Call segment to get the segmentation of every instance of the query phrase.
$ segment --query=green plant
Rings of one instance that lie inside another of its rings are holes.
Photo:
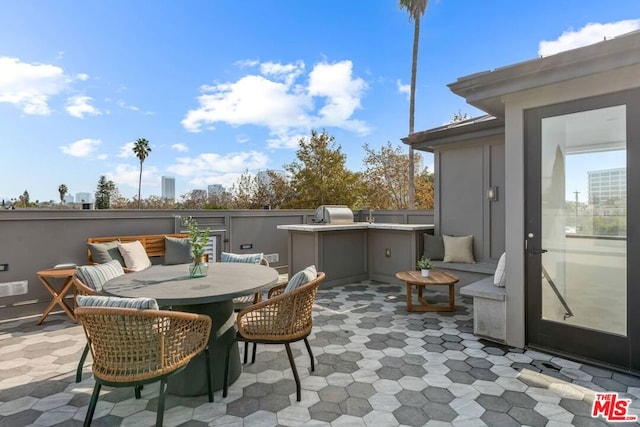
[[[194,259],[201,258],[204,256],[206,246],[210,232],[210,228],[207,227],[204,231],[200,229],[196,220],[190,216],[186,217],[179,217],[184,225],[186,225],[188,229],[189,239],[191,246],[191,252]]]
[[[431,261],[429,258],[425,258],[424,256],[419,259],[416,264],[417,268],[422,269],[431,269],[432,267]]]

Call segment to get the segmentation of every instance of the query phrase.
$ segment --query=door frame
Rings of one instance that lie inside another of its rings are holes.
[[[632,308],[640,306],[640,264],[632,260],[640,258],[640,88],[524,110],[523,115],[523,128],[525,143],[524,157],[525,233],[525,335],[526,345],[572,358],[640,373],[640,311]],[[541,197],[540,180],[542,119],[562,115],[626,104],[627,210],[627,337],[541,320],[542,292],[541,254],[532,251],[541,249]],[[535,233],[533,238],[528,238],[528,233]]]

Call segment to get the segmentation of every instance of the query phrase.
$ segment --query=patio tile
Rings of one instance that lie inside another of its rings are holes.
[[[550,427],[606,425],[602,420],[589,416],[595,391],[615,391],[632,400],[632,410],[640,413],[640,379],[635,377],[529,350],[525,351],[473,337],[472,299],[457,299],[455,313],[407,313],[404,298],[390,297],[404,294],[404,287],[364,282],[319,290],[314,309],[314,328],[309,338],[316,360],[316,372],[310,372],[308,354],[300,342],[292,346],[301,381],[302,402],[296,401],[293,375],[283,346],[259,345],[256,363],[241,366],[243,371],[224,399],[218,391],[212,404],[203,396],[189,398],[167,395],[165,425],[195,427],[208,425],[227,426],[438,426],[546,425]],[[91,374],[91,357],[85,365],[82,383],[74,383],[76,366],[85,341],[81,327],[68,321],[64,315],[53,313],[43,327],[35,325],[36,318],[0,323],[0,425],[50,425],[73,426],[82,424],[94,383]],[[134,400],[132,388],[103,388],[94,417],[94,426],[127,426],[154,425],[156,416],[158,384],[149,384],[142,390],[142,399]]]

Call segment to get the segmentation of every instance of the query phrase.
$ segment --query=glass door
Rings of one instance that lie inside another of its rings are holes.
[[[628,226],[630,193],[628,185],[629,145],[628,137],[630,110],[636,107],[626,104],[624,95],[613,95],[532,110],[526,113],[527,157],[526,213],[527,321],[527,344],[577,358],[628,368],[637,362],[630,360],[638,342],[638,326],[631,323],[629,307],[638,307],[637,290],[630,291],[629,268],[630,251]]]

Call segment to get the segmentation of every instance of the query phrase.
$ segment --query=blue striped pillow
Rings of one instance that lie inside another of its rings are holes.
[[[111,279],[121,276],[125,274],[123,269],[118,260],[113,260],[103,264],[80,266],[77,268],[75,273],[79,280],[89,287],[100,293],[105,282]]]
[[[108,296],[92,295],[87,296],[83,295],[77,295],[77,305],[80,307],[105,307],[128,308],[142,309],[159,310],[159,307],[156,300],[152,298],[141,297],[135,298],[109,297]]]
[[[284,292],[289,292],[294,290],[300,286],[304,285],[312,280],[316,279],[317,273],[315,265],[311,265],[303,270],[298,272],[292,276],[285,288]]]
[[[263,253],[247,254],[239,254],[223,252],[221,254],[221,261],[224,262],[250,263],[255,264],[259,264],[263,257]]]

